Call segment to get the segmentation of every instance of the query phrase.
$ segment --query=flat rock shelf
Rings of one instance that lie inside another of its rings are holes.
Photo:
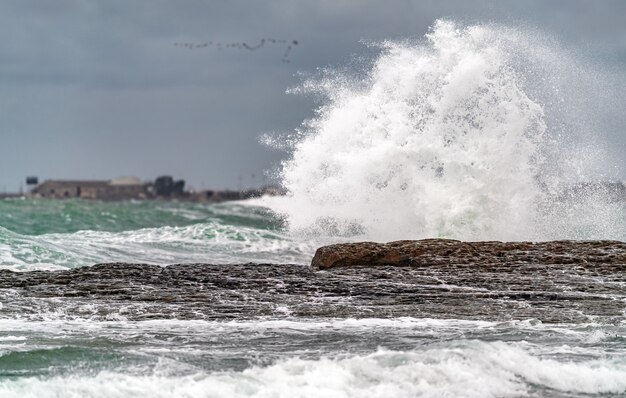
[[[445,240],[392,242],[388,244],[354,243],[319,248],[312,265],[242,264],[185,264],[164,266],[118,263],[103,264],[63,271],[0,272],[0,317],[41,319],[52,313],[68,318],[148,320],[153,319],[203,319],[222,320],[267,317],[320,318],[378,318],[407,317],[491,320],[533,319],[550,323],[596,321],[620,323],[626,314],[626,243],[605,241],[585,242],[564,241],[537,243],[465,242]]]

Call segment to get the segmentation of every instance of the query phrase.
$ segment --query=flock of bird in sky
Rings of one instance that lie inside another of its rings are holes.
[[[253,45],[243,42],[227,42],[227,43],[216,41],[210,41],[201,43],[183,42],[175,42],[174,46],[180,47],[192,50],[195,49],[202,49],[212,47],[221,50],[224,48],[231,48],[252,51],[258,50],[266,45],[286,45],[281,62],[286,63],[291,63],[289,57],[293,47],[298,45],[298,40],[291,40],[267,38],[262,38],[257,44]]]

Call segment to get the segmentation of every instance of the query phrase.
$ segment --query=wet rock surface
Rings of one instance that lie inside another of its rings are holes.
[[[390,265],[401,266],[427,266],[470,265],[475,268],[489,267],[506,264],[512,265],[535,264],[555,265],[560,264],[575,264],[614,271],[626,271],[626,243],[617,241],[568,241],[530,242],[467,242],[444,239],[426,239],[424,240],[407,240],[384,243],[364,242],[329,245],[318,249],[312,261],[312,267],[320,269],[325,269],[338,267]]]
[[[0,272],[0,317],[39,319],[45,317],[142,320],[151,319],[240,319],[264,317],[329,318],[414,317],[497,320],[537,319],[543,322],[577,322],[588,321],[621,322],[626,314],[626,277],[625,244],[618,242],[551,242],[543,244],[520,243],[506,244],[495,242],[470,243],[431,240],[423,243],[408,257],[399,249],[415,243],[390,243],[389,249],[377,244],[352,244],[332,253],[356,253],[365,247],[376,255],[367,266],[362,254],[326,262],[328,258],[321,248],[313,262],[316,267],[331,265],[332,269],[320,271],[305,265],[245,264],[237,265],[185,264],[164,267],[141,264],[104,264],[64,271]]]

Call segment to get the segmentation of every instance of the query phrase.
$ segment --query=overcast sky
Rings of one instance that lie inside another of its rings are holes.
[[[397,1],[302,1],[288,0],[266,1],[168,1],[158,0],[54,1],[4,0],[0,7],[0,190],[16,191],[24,177],[100,179],[132,174],[148,180],[165,173],[184,178],[195,188],[237,188],[240,175],[243,185],[260,184],[263,171],[273,169],[286,154],[258,144],[262,133],[292,131],[313,112],[313,99],[284,93],[299,82],[298,72],[313,72],[317,67],[346,65],[354,55],[368,52],[361,42],[422,36],[435,19],[445,17],[467,22],[489,21],[510,24],[523,23],[553,32],[563,43],[588,50],[593,57],[626,74],[626,1],[521,1],[471,1],[467,0]],[[286,48],[284,44],[269,45],[255,51],[211,47],[189,50],[173,43],[238,42],[255,43],[265,37],[299,41],[288,56],[290,63],[281,62]],[[608,133],[614,153],[626,154],[626,129]]]

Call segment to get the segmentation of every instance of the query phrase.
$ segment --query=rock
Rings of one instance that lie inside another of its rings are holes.
[[[321,247],[316,252],[311,264],[314,269],[326,269],[338,267],[391,265],[396,266],[427,266],[466,265],[474,267],[486,267],[505,264],[515,265],[526,264],[578,264],[584,267],[593,267],[598,264],[626,271],[626,243],[617,241],[560,241],[538,242],[498,242],[494,241],[468,242],[445,239],[426,239],[424,240],[407,240],[384,243],[365,242],[338,244]]]
[[[17,272],[0,269],[0,318],[38,321],[49,319],[50,314],[68,319],[84,318],[102,321],[122,318],[131,321],[159,319],[227,321],[235,319],[301,318],[307,322],[314,318],[390,318],[407,317],[501,321],[528,319],[554,323],[577,323],[594,322],[612,324],[623,322],[626,297],[626,269],[624,263],[625,244],[618,242],[552,242],[545,244],[484,242],[467,244],[454,241],[395,242],[395,254],[419,245],[424,251],[405,267],[389,265],[339,267],[321,272],[300,264],[187,264],[163,266],[117,263],[63,270]],[[540,258],[540,252],[527,249],[538,245],[548,246],[551,251]],[[379,247],[380,260],[384,259],[385,244],[367,243],[369,247]],[[548,259],[547,266],[537,263],[538,259]],[[573,249],[579,253],[578,257],[566,254]],[[511,251],[497,251],[507,244]],[[484,249],[482,253],[471,248]]]

